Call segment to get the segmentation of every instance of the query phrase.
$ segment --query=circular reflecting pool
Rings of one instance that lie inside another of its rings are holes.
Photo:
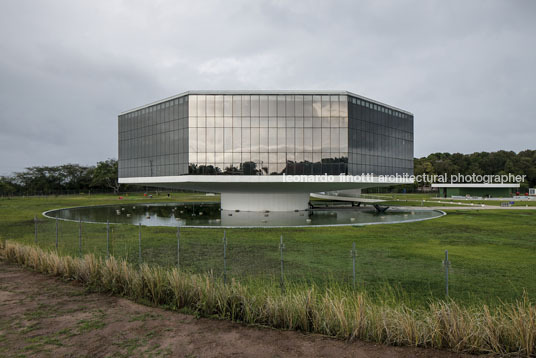
[[[375,209],[371,207],[360,208],[354,207],[346,207],[330,208],[291,212],[247,212],[221,211],[219,203],[208,203],[184,203],[112,205],[68,208],[48,211],[42,214],[48,217],[65,220],[95,223],[106,223],[141,224],[147,226],[219,227],[298,227],[321,226],[363,225],[419,221],[439,217],[446,214],[436,210],[417,209],[405,210],[391,208],[383,213],[377,213]]]

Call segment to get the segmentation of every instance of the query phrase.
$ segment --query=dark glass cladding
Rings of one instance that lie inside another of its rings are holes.
[[[348,101],[349,161],[349,174],[356,175],[370,173],[377,175],[413,174],[413,117],[414,116],[350,96]]]
[[[263,175],[355,174],[369,173],[378,174],[413,173],[413,119],[410,115],[345,95],[188,95],[120,116],[119,117],[119,177],[169,176],[190,174],[203,175]]]
[[[135,177],[168,176],[188,174],[188,98],[185,96],[119,116],[119,177]]]

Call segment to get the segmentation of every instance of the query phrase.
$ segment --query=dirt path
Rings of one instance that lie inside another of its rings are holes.
[[[298,332],[274,330],[269,328],[249,327],[231,322],[206,319],[197,319],[193,316],[144,306],[122,298],[86,292],[82,287],[12,265],[0,262],[0,357],[28,356],[49,357],[76,356],[81,357],[121,357],[144,356],[201,357],[398,357],[458,357],[459,355],[442,351],[402,347],[391,347],[362,342],[349,343],[317,335],[306,335]]]

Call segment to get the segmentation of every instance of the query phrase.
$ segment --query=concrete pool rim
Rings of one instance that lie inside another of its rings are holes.
[[[354,223],[336,224],[302,225],[285,225],[263,226],[259,225],[221,226],[199,225],[154,226],[157,227],[175,227],[188,228],[211,229],[257,229],[261,228],[265,229],[298,228],[311,228],[334,227],[356,227],[374,225],[397,224],[418,222],[440,218],[448,214],[443,210],[422,208],[408,209],[411,207],[404,207],[404,209],[400,209],[396,207],[390,207],[388,210],[392,212],[394,211],[410,213],[416,211],[428,211],[440,213],[440,215],[431,217],[405,220],[399,220],[387,222]],[[79,220],[68,219],[52,216],[49,214],[62,210],[109,207],[124,206],[162,206],[163,203],[151,203],[134,205],[130,204],[115,204],[93,205],[81,206],[58,208],[47,210],[41,213],[45,218],[70,222],[79,222]],[[183,203],[166,203],[171,205],[164,206],[171,206],[183,204],[216,204],[219,202],[187,202]],[[82,220],[82,223],[93,224],[101,224],[106,225],[106,222],[98,222]],[[138,224],[125,223],[109,222],[110,225],[132,225],[137,226]],[[147,225],[140,224],[143,226],[151,226]]]

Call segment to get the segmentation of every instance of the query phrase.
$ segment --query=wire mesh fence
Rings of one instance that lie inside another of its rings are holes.
[[[110,256],[124,259],[134,264],[146,263],[166,267],[178,267],[182,270],[194,273],[212,273],[214,277],[224,280],[253,280],[285,285],[296,284],[313,284],[324,287],[341,286],[374,292],[394,290],[415,300],[426,300],[431,297],[442,298],[448,296],[459,299],[484,299],[492,293],[494,297],[504,300],[520,296],[527,289],[526,280],[536,269],[534,262],[521,263],[507,275],[502,273],[500,267],[482,266],[455,254],[450,254],[447,261],[443,252],[437,252],[437,260],[430,261],[429,256],[420,255],[418,251],[394,249],[381,249],[364,241],[354,241],[328,242],[309,240],[300,230],[218,229],[200,229],[119,224],[98,224],[39,218],[33,218],[10,227],[8,239],[35,245],[47,250],[57,250],[60,254],[78,256],[93,254],[104,258]]]

